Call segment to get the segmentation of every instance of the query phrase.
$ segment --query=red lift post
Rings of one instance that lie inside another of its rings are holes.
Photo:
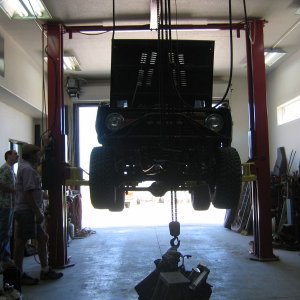
[[[241,30],[246,30],[246,39],[248,74],[250,133],[249,137],[250,157],[255,163],[257,180],[253,185],[254,189],[253,207],[254,231],[254,258],[260,261],[277,260],[272,251],[271,210],[269,152],[268,139],[268,130],[266,96],[266,83],[264,57],[263,28],[265,21],[261,20],[249,21],[250,31],[243,23],[233,24],[232,28],[237,31],[238,38]],[[57,161],[57,176],[55,180],[55,187],[49,190],[50,210],[49,231],[50,241],[49,258],[51,266],[63,266],[67,264],[67,247],[65,207],[64,179],[65,145],[63,130],[64,123],[63,78],[62,66],[63,52],[63,35],[66,31],[72,39],[72,34],[80,31],[145,30],[150,30],[150,25],[105,27],[101,26],[63,26],[59,24],[50,24],[46,26],[48,45],[48,110],[49,128],[55,140],[55,154]],[[215,28],[223,30],[230,30],[229,24],[212,24],[208,25],[181,25],[180,27],[172,26],[172,29],[208,29]]]
[[[253,217],[254,240],[253,259],[261,261],[271,261],[279,259],[273,254],[272,243],[271,206],[270,173],[269,156],[268,121],[266,98],[266,77],[264,59],[264,45],[263,34],[264,20],[255,20],[249,22],[246,31],[247,66],[248,76],[249,110],[249,149],[250,158],[255,164],[257,181],[252,183]]]
[[[49,189],[49,216],[48,223],[49,245],[49,265],[56,267],[62,267],[66,266],[68,262],[67,253],[67,233],[64,178],[65,168],[65,147],[64,124],[63,71],[63,26],[59,24],[48,24],[45,28],[47,35],[48,74],[48,124],[49,134],[53,139],[53,153],[54,161],[52,178],[53,183]]]

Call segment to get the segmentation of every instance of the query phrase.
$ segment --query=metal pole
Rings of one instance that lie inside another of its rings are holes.
[[[264,58],[263,28],[265,21],[261,20],[250,21],[246,32],[247,52],[248,74],[249,102],[250,136],[249,134],[250,152],[250,159],[255,162],[257,181],[252,184],[254,240],[254,259],[264,261],[279,260],[273,253],[272,244],[271,206],[270,174],[269,157],[268,123],[266,99],[266,80]]]
[[[48,128],[52,141],[52,153],[54,163],[52,167],[52,182],[49,188],[49,216],[48,223],[49,245],[49,265],[56,267],[61,267],[66,265],[67,261],[67,235],[66,212],[64,178],[65,148],[64,123],[64,110],[63,87],[63,27],[59,24],[46,24],[47,38],[48,72]]]

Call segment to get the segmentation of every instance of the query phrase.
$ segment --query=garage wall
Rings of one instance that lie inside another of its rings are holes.
[[[300,146],[299,130],[300,126],[300,119],[278,126],[277,123],[277,106],[278,106],[300,95],[300,50],[284,62],[282,62],[278,67],[267,76],[267,99],[269,122],[270,159],[271,167],[272,169],[276,160],[277,148],[283,146],[285,147],[287,159],[289,159],[292,150],[296,151],[294,163],[291,170],[299,170]]]
[[[0,29],[0,34],[4,39],[5,75],[4,77],[0,76],[0,86],[7,91],[16,97],[16,101],[23,102],[35,109],[41,111],[42,107],[42,68],[35,63],[31,58],[13,39]]]
[[[9,139],[32,143],[34,140],[34,125],[41,116],[42,100],[42,69],[38,67],[20,46],[0,28],[0,33],[4,40],[5,72],[5,77],[0,76],[0,120],[1,124],[0,129],[0,163],[4,163],[4,154],[9,148]]]
[[[1,122],[0,131],[0,160],[1,166],[4,162],[4,154],[9,148],[9,139],[12,139],[25,142],[32,143],[34,140],[34,128],[33,119],[29,116],[5,104],[0,101],[0,118]]]

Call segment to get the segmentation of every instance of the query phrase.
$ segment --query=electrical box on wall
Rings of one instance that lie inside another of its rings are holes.
[[[78,79],[74,78],[69,78],[68,76],[66,85],[67,89],[67,92],[70,98],[75,99],[79,99],[80,95],[80,84]]]

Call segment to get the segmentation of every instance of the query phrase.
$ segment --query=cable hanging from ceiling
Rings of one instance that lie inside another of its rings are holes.
[[[231,0],[228,1],[229,18],[230,36],[230,66],[229,77],[227,87],[225,92],[222,98],[216,105],[216,107],[220,105],[225,101],[229,91],[231,87],[232,82],[233,64],[233,37],[232,18],[232,9]]]
[[[163,102],[164,102],[162,95],[164,95],[163,89],[165,86],[162,80],[170,80],[171,86],[179,102],[184,107],[190,107],[190,104],[185,101],[182,96],[178,88],[177,82],[180,82],[180,72],[178,60],[179,54],[178,43],[174,42],[172,36],[172,24],[171,1],[169,0],[157,0],[157,17],[158,39],[158,52],[169,56],[163,58],[158,54],[158,67],[162,70],[167,67],[166,79],[162,76],[160,71],[158,75],[159,97],[162,108],[164,106]],[[176,10],[176,23],[177,21],[177,4],[175,0]],[[176,37],[176,41],[179,39]],[[164,64],[168,64],[165,67]]]
[[[114,40],[115,34],[115,0],[113,0],[113,27],[112,40]]]

